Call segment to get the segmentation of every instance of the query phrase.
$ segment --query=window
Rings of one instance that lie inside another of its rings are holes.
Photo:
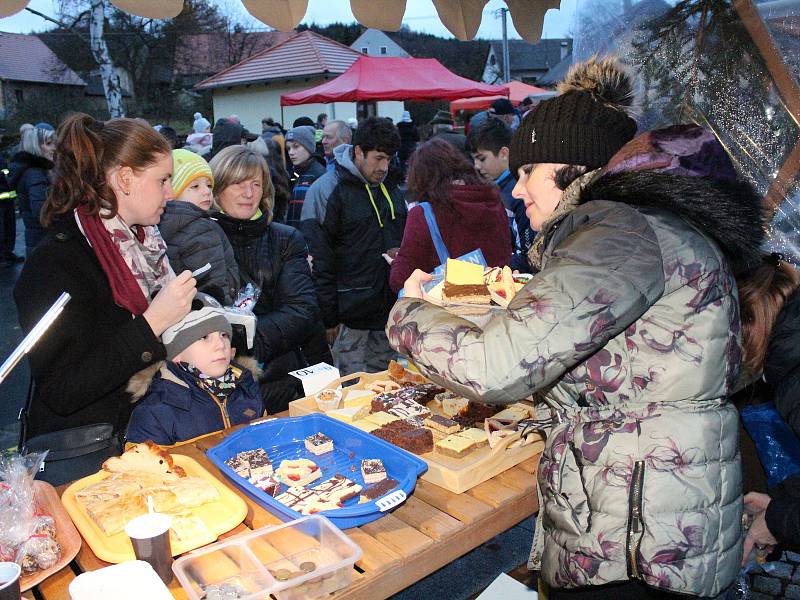
[[[367,55],[369,54],[368,49],[368,47],[362,47],[361,49],[361,53]]]
[[[23,90],[19,89],[15,89],[15,98],[17,103],[22,103],[24,100],[23,94]]]
[[[380,49],[380,54],[382,55],[386,55],[387,53],[387,47],[383,46],[381,46]]]

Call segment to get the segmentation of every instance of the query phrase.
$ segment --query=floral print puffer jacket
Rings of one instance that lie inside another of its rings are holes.
[[[737,292],[732,270],[755,258],[761,238],[758,200],[728,180],[708,178],[706,158],[699,159],[697,172],[685,170],[685,162],[716,142],[710,133],[694,127],[649,134],[647,142],[675,161],[652,165],[653,149],[646,155],[627,147],[581,194],[580,205],[540,234],[546,236],[540,270],[505,310],[497,313],[483,328],[420,299],[399,299],[390,315],[386,330],[392,347],[411,358],[427,377],[465,396],[492,403],[512,403],[542,390],[546,399],[538,411],[551,422],[538,471],[541,505],[532,560],[550,586],[566,588],[638,579],[659,589],[715,597],[731,585],[740,567],[742,501],[737,411],[726,399],[739,373],[741,347]]]

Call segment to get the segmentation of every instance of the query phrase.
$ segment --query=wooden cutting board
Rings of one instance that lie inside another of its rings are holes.
[[[544,440],[537,434],[532,434],[538,438],[524,447],[506,448],[519,437],[513,436],[506,437],[494,448],[485,447],[479,448],[459,459],[443,455],[436,451],[419,455],[429,466],[428,471],[420,478],[458,494],[465,492],[528,459],[540,454],[544,447]],[[349,389],[365,389],[372,383],[378,380],[389,380],[388,371],[374,374],[355,373],[331,383],[330,387],[335,387],[340,384],[358,380]],[[309,396],[289,403],[289,416],[299,416],[320,412],[313,397]]]

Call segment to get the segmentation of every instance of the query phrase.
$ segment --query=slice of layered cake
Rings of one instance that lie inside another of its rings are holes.
[[[445,268],[445,279],[442,299],[447,302],[456,303],[490,305],[491,299],[484,278],[484,269],[481,265],[453,259],[448,259]]]

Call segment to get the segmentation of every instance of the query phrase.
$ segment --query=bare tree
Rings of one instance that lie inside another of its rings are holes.
[[[89,10],[80,12],[70,24],[27,7],[26,10],[75,34],[88,43],[93,57],[99,68],[109,113],[112,118],[125,116],[125,112],[122,97],[122,89],[118,74],[115,69],[104,36],[105,12],[106,4],[105,0],[91,0]],[[88,13],[90,17],[89,38],[76,27]]]
[[[98,65],[111,118],[124,117],[125,113],[122,96],[122,90],[118,74],[115,69],[103,35],[105,18],[105,0],[91,0],[90,45],[91,51]]]

